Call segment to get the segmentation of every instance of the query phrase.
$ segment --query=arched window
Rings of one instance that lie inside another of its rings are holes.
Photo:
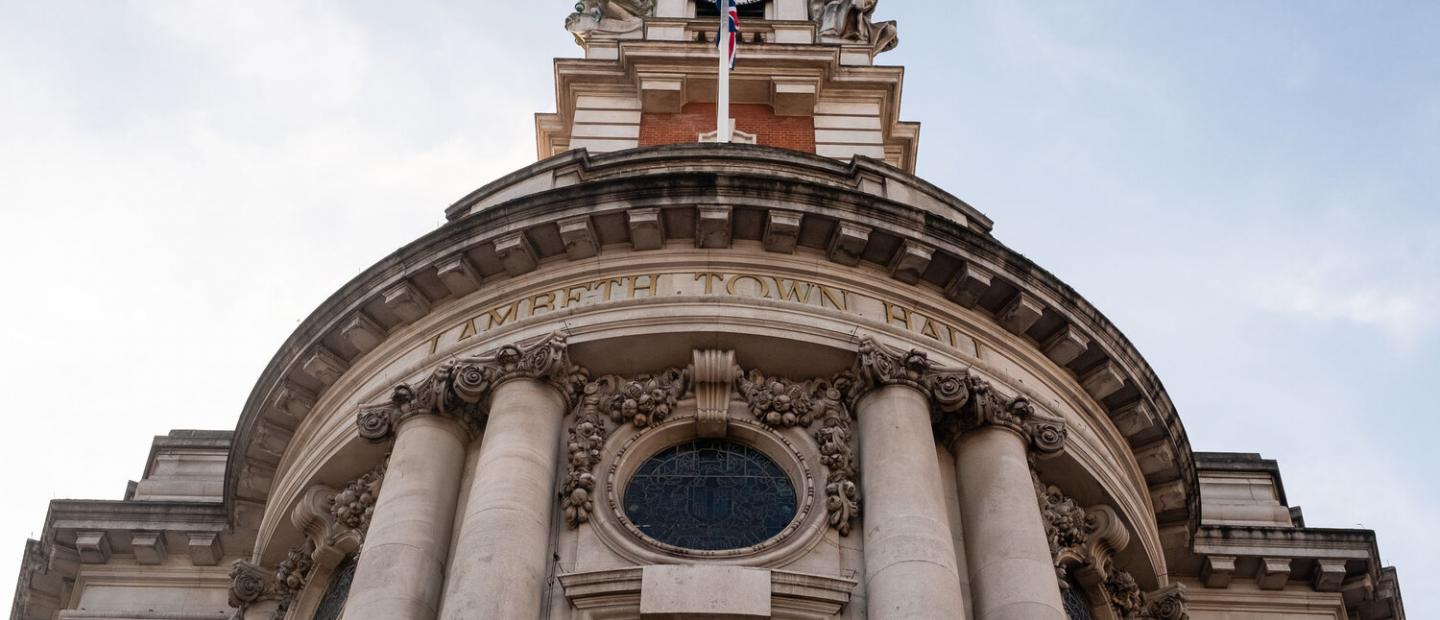
[[[737,0],[739,14],[742,22],[747,19],[765,19],[766,5],[770,2],[767,0]],[[697,17],[718,17],[718,3],[714,0],[696,0]]]
[[[1090,603],[1082,587],[1074,578],[1067,575],[1067,577],[1061,584],[1062,600],[1068,620],[1093,620]]]
[[[341,618],[354,576],[357,562],[353,556],[348,558],[338,566],[321,602],[314,616],[314,620],[337,620]]]

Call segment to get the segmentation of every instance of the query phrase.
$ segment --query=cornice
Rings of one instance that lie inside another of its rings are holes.
[[[1150,490],[1161,525],[1192,522],[1198,514],[1198,486],[1189,442],[1158,378],[1129,341],[1103,315],[1067,285],[988,235],[988,220],[962,202],[899,170],[860,158],[848,163],[764,147],[676,145],[592,157],[581,151],[538,163],[478,190],[449,209],[450,223],[391,254],[331,296],[286,341],[257,382],[238,424],[227,471],[226,503],[263,500],[285,444],[258,451],[256,436],[285,437],[346,371],[385,339],[468,290],[534,272],[553,260],[582,260],[603,251],[639,249],[641,231],[659,240],[689,239],[715,253],[731,248],[731,235],[754,235],[768,247],[820,251],[843,266],[857,266],[894,286],[913,285],[943,293],[953,302],[984,313],[1071,373],[1109,413],[1133,447],[1163,439],[1176,455],[1174,469],[1157,477]],[[644,211],[661,209],[699,223],[698,205],[710,205],[724,235],[697,239],[693,230],[641,229]],[[559,186],[497,199],[504,190],[542,172],[563,177]],[[777,225],[750,232],[735,228],[730,218],[740,211],[757,212]],[[236,498],[241,474],[255,478],[245,485],[253,496]],[[1071,335],[1058,346],[1054,340],[1062,333]],[[654,175],[666,175],[664,185],[653,182]]]

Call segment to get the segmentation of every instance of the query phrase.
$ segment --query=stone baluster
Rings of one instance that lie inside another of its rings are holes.
[[[921,352],[895,356],[868,340],[862,342],[857,370],[859,395],[855,402],[859,431],[859,445],[865,512],[863,520],[867,617],[873,620],[908,618],[956,619],[965,617],[954,548],[945,507],[931,421],[929,363]]]
[[[1031,474],[1028,450],[1056,453],[1065,440],[1065,430],[1057,421],[1039,420],[1025,399],[1002,400],[985,382],[968,377],[968,397],[953,420],[955,426],[952,446],[955,453],[959,494],[975,620],[1066,620],[1054,565]]]
[[[555,483],[561,448],[562,422],[574,396],[577,383],[583,385],[583,374],[569,364],[563,339],[553,338],[532,349],[503,348],[497,356],[496,371],[488,379],[488,419],[458,530],[439,618],[472,620],[531,619],[539,617],[550,555],[550,531],[555,514]]]

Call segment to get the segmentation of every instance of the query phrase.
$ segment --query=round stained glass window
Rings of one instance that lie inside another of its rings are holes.
[[[790,477],[769,457],[756,449],[736,442],[716,439],[699,439],[668,448],[647,459],[630,479],[624,493],[625,514],[641,532],[659,542],[685,549],[711,551],[742,549],[764,542],[783,531],[797,513],[797,496]]]

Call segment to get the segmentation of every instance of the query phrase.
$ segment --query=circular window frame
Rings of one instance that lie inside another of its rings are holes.
[[[661,425],[637,431],[622,440],[604,462],[604,496],[609,509],[596,511],[595,532],[608,547],[630,560],[639,563],[672,563],[677,560],[716,560],[745,565],[783,565],[807,552],[821,540],[828,529],[826,513],[818,502],[814,465],[818,463],[818,455],[807,455],[809,444],[799,445],[782,434],[760,424],[731,417],[725,439],[754,449],[770,458],[789,478],[796,495],[796,512],[788,524],[778,533],[755,545],[730,550],[701,550],[684,548],[657,540],[642,531],[625,513],[623,499],[631,479],[642,464],[662,451],[691,440],[702,439],[697,433],[694,415],[673,417]]]

